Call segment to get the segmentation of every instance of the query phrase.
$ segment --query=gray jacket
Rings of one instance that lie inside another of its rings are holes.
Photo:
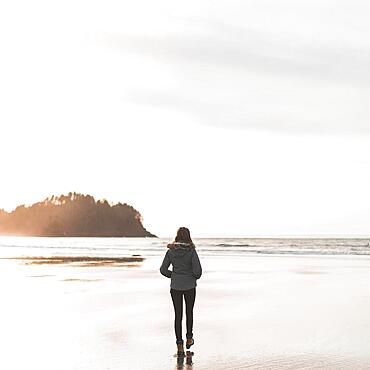
[[[177,290],[186,290],[194,288],[197,286],[196,280],[200,278],[202,274],[202,267],[196,250],[187,243],[174,243],[174,247],[168,250],[165,255],[159,272],[166,277],[171,278],[170,288]],[[172,271],[167,268],[172,264]]]

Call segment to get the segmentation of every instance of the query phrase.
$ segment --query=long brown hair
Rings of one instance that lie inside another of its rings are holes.
[[[192,248],[195,248],[195,246],[191,238],[189,229],[185,227],[180,227],[177,231],[176,237],[175,238],[174,243],[185,243],[190,244]],[[172,248],[173,247],[173,243],[169,243],[171,244],[168,244],[168,248]]]

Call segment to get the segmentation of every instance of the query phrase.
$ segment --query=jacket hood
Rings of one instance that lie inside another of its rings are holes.
[[[172,255],[175,257],[181,257],[195,249],[194,248],[193,245],[188,243],[175,242],[169,244],[168,247],[172,252]]]

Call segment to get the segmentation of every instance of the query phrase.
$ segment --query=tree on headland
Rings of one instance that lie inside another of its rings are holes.
[[[143,227],[141,214],[131,206],[125,203],[109,204],[107,200],[95,200],[93,196],[72,192],[67,195],[52,196],[45,199],[44,201],[36,203],[28,207],[21,205],[10,213],[0,210],[0,234],[15,235],[38,236],[73,236],[78,237],[82,236],[103,237],[156,237]]]

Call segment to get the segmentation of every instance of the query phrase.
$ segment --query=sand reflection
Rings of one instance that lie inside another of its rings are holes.
[[[186,355],[184,356],[177,357],[177,363],[175,369],[180,369],[193,370],[193,366],[192,358],[194,354],[194,352],[188,351],[186,351]]]
[[[118,267],[122,266],[129,267],[139,267],[144,258],[135,256],[129,257],[101,257],[79,256],[51,256],[47,257],[41,256],[27,256],[23,257],[9,257],[3,259],[16,260],[21,261],[25,265],[64,264],[68,264],[73,266],[82,267],[87,267],[91,266],[96,267],[101,266]]]

